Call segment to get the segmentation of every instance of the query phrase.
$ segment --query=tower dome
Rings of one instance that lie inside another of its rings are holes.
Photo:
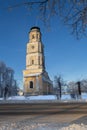
[[[40,31],[40,28],[36,26],[33,27],[29,30],[35,30],[35,29]]]

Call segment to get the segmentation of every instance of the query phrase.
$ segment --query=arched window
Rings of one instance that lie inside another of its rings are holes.
[[[30,88],[33,88],[33,81],[30,81]]]

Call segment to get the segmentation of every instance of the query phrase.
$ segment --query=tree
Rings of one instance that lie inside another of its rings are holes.
[[[87,92],[87,79],[83,79],[82,81],[81,79],[81,91],[83,92]]]
[[[16,80],[14,80],[14,71],[11,67],[7,67],[5,63],[1,61],[0,62],[0,95],[2,98],[5,90],[5,87],[8,86],[8,91],[9,89],[8,93],[9,91],[8,96],[15,95],[16,95],[17,91],[16,93],[17,89]]]
[[[87,33],[87,0],[63,0],[65,1],[61,0],[59,1],[61,1],[60,4],[59,11],[60,9],[61,15],[65,24],[71,27],[72,31],[72,34],[75,34],[77,38],[81,38],[84,34],[86,37]]]
[[[78,88],[78,93],[81,98],[81,81],[79,81],[76,83]]]
[[[68,89],[69,87],[68,91],[70,94],[71,98],[74,98],[75,99],[77,94],[77,90],[76,83],[74,81],[70,81],[68,84]]]
[[[31,10],[32,12],[33,8],[37,8],[38,10],[39,15],[38,15],[40,20],[41,19],[45,24],[46,25],[50,19],[53,19],[53,16],[57,16],[56,15],[61,18],[61,19],[64,23],[64,24],[69,26],[70,28],[71,26],[72,34],[75,34],[77,38],[81,38],[84,34],[86,37],[87,33],[87,0],[27,0],[16,1],[15,2],[11,0],[10,2],[10,0],[8,1],[10,6],[8,6],[8,8],[9,10],[15,8],[23,6],[23,7],[27,7],[27,8],[30,12],[31,14]]]
[[[63,80],[61,76],[59,75],[60,76],[56,76],[55,75],[54,80],[56,91],[57,98],[60,98],[61,100],[62,90]]]
[[[76,82],[73,81],[68,83],[69,89],[69,91],[72,97],[75,95],[77,96],[77,98],[82,96],[80,95],[84,92],[87,92],[87,79],[82,79],[84,80],[80,80]]]

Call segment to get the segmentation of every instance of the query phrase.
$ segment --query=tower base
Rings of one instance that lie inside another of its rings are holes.
[[[25,75],[24,78],[24,94],[25,96],[34,95],[45,95],[52,94],[52,89],[53,87],[52,82],[49,78],[47,72],[40,74],[35,74]]]

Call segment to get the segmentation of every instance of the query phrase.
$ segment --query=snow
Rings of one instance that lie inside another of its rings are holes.
[[[40,95],[36,96],[26,96],[28,97],[24,96],[12,96],[7,98],[7,100],[57,100],[57,96],[55,95]],[[61,101],[65,101],[76,100],[82,100],[87,101],[87,93],[83,93],[81,97],[81,99],[72,99],[70,95],[69,94],[63,95],[62,94]],[[4,98],[0,98],[0,100],[4,100]]]
[[[3,98],[0,98],[0,100],[3,100]]]
[[[1,124],[0,126],[0,130],[87,130],[87,125],[83,124],[84,123],[78,124],[71,124],[69,125],[68,123],[64,125],[62,124],[57,124],[53,123],[55,124],[51,123],[38,123],[40,122],[36,123],[32,123],[31,121],[31,123],[26,120],[27,121],[19,122],[8,122],[8,121]]]
[[[7,100],[25,100],[27,99],[23,96],[14,96],[7,98]]]
[[[62,95],[61,100],[71,100],[71,96],[69,95]]]
[[[82,123],[80,124],[73,124],[66,127],[64,127],[58,130],[87,130],[87,125],[85,125]]]
[[[82,99],[86,99],[87,101],[87,93],[82,93]]]
[[[57,100],[57,97],[54,95],[43,95],[45,96],[41,95],[37,95],[39,96],[27,96],[29,97],[21,96],[13,96],[8,98],[7,100]]]

